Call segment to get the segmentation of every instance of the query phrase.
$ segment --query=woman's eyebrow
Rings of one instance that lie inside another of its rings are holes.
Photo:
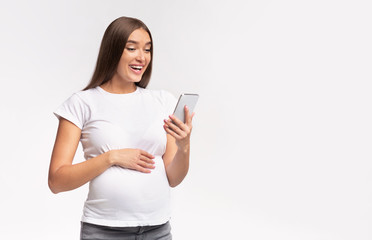
[[[128,40],[127,43],[138,44],[139,42],[132,40]],[[150,45],[153,43],[150,41],[145,44],[146,45]]]

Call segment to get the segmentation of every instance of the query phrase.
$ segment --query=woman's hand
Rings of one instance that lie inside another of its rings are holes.
[[[154,163],[155,163],[153,159],[155,158],[154,156],[147,152],[143,150],[139,149],[120,149],[118,150],[112,150],[108,152],[109,156],[108,157],[112,165],[120,166],[120,167],[139,171],[140,172],[147,173],[151,173],[150,169],[154,169],[155,168]]]
[[[190,115],[189,110],[187,106],[186,105],[184,109],[185,115],[185,123],[184,123],[179,119],[173,115],[169,115],[170,119],[166,120],[164,120],[164,126],[165,131],[176,139],[176,143],[179,150],[183,150],[185,151],[189,149],[190,145],[190,137],[192,129],[192,119],[195,114],[195,113],[191,114]]]

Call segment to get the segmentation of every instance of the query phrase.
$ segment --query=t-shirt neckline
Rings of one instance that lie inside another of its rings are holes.
[[[115,96],[129,96],[139,93],[140,89],[140,87],[138,86],[136,86],[136,90],[134,92],[128,93],[112,93],[105,90],[100,86],[95,87],[102,93],[106,95]]]

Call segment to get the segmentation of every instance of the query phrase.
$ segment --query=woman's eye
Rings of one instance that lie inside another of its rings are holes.
[[[134,51],[136,49],[134,48],[127,48],[128,51]]]
[[[145,49],[146,52],[151,52],[151,49]]]

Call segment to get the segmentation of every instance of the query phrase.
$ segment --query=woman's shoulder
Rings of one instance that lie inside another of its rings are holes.
[[[77,91],[76,94],[80,95],[81,96],[85,96],[96,95],[99,91],[98,92],[98,87],[93,87],[95,88],[89,88],[91,89]]]
[[[85,102],[89,102],[95,98],[97,96],[98,92],[97,88],[89,88],[91,89],[83,90],[76,91],[73,95],[75,98],[79,98],[80,100]]]

